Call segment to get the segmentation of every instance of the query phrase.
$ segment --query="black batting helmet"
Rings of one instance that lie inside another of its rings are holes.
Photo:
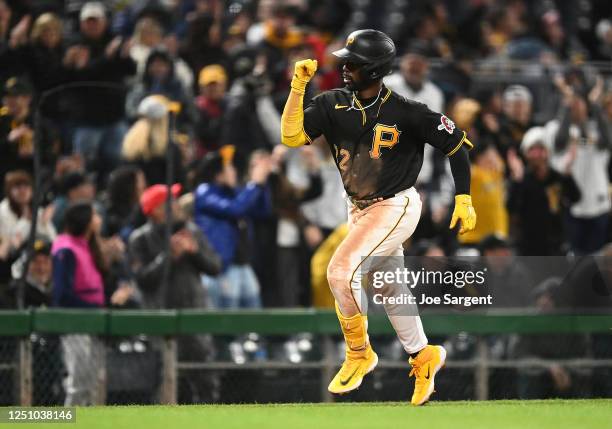
[[[370,80],[375,80],[380,79],[390,73],[396,53],[396,49],[394,43],[391,38],[381,31],[370,29],[353,31],[347,38],[346,44],[343,48],[332,53],[346,63],[348,62],[363,65],[362,71],[364,77]]]

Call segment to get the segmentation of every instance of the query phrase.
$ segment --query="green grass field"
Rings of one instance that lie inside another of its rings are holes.
[[[510,428],[515,429],[565,429],[612,428],[612,400],[550,400],[542,401],[433,402],[423,407],[416,408],[403,403],[366,403],[261,405],[152,406],[104,407],[78,408],[76,424],[50,424],[54,428],[111,428],[150,429],[199,428],[300,429],[387,428],[436,429],[440,428],[467,429],[487,428],[496,429]],[[24,424],[10,426],[23,429],[38,428],[49,424]],[[9,426],[0,424],[2,428]]]

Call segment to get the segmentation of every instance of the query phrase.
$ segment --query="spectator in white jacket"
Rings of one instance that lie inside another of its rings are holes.
[[[30,233],[32,214],[32,199],[33,193],[31,176],[26,171],[18,170],[5,174],[5,197],[0,203],[0,282],[8,280],[10,273],[10,266],[17,258]],[[51,240],[55,238],[56,232],[51,220],[53,212],[52,205],[46,209],[39,211],[37,233],[45,236]]]
[[[571,206],[568,218],[568,229],[570,245],[573,251],[578,254],[588,254],[598,251],[605,243],[611,205],[609,190],[608,165],[612,143],[609,125],[603,114],[599,101],[602,95],[603,83],[600,79],[587,97],[581,96],[568,85],[562,78],[556,83],[565,97],[557,118],[546,125],[554,139],[555,158],[553,164],[560,162],[568,151],[576,150],[576,158],[571,169],[571,173],[579,188],[582,196],[580,200]]]
[[[426,56],[427,52],[427,47],[423,46],[420,42],[416,41],[409,46],[406,53],[401,59],[400,66],[400,71],[394,73],[384,79],[385,85],[392,90],[407,98],[427,105],[430,110],[441,113],[444,109],[444,96],[441,90],[433,83],[428,79],[429,65],[429,61]]]

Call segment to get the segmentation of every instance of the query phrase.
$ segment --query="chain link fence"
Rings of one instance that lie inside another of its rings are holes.
[[[15,384],[15,380],[17,379],[18,371],[16,367],[18,363],[18,350],[19,342],[16,338],[8,337],[0,338],[0,405],[5,406],[15,404],[19,402],[18,395],[18,385]]]
[[[33,333],[28,337],[0,337],[0,405],[112,405],[174,403],[186,404],[209,403],[263,403],[345,401],[408,401],[413,388],[413,379],[408,378],[409,367],[404,351],[392,335],[371,335],[372,342],[380,358],[379,367],[365,379],[363,387],[351,394],[333,397],[327,391],[327,385],[344,357],[344,344],[339,336],[308,333],[293,335],[195,335],[171,337],[151,336],[110,337],[84,334],[53,335]],[[612,335],[606,333],[573,335],[533,334],[474,335],[465,332],[429,338],[432,343],[444,344],[448,352],[447,367],[437,381],[436,399],[444,400],[565,397],[569,398],[612,397]]]

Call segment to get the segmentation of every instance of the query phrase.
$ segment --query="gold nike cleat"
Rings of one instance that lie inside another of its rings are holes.
[[[435,376],[440,369],[444,366],[446,357],[446,350],[441,346],[436,346],[428,345],[422,349],[414,359],[410,357],[409,362],[412,366],[409,376],[415,376],[415,388],[411,400],[412,405],[421,405],[427,402],[434,391],[434,382]]]
[[[339,371],[330,383],[328,389],[330,392],[338,394],[348,392],[358,388],[361,384],[364,376],[375,368],[378,362],[378,357],[371,347],[367,333],[367,316],[358,313],[350,317],[345,317],[336,303],[336,313],[342,330],[346,345],[346,351],[345,360]]]
[[[330,383],[328,389],[331,393],[340,394],[349,392],[358,388],[361,384],[364,376],[373,370],[376,366],[379,358],[368,343],[366,349],[357,351],[347,348],[344,362],[339,371]]]

